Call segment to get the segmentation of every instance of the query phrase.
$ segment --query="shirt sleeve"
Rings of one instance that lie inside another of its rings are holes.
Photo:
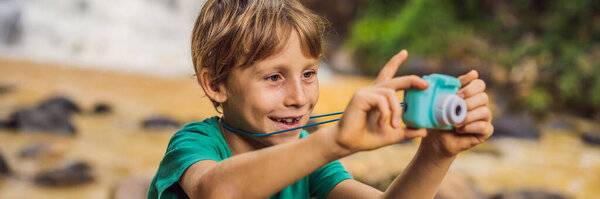
[[[352,177],[344,168],[340,162],[336,160],[322,167],[309,175],[309,189],[311,197],[321,198],[323,199],[327,197],[328,193],[339,183],[344,180],[352,179]]]
[[[151,185],[150,190],[154,189],[156,198],[178,198],[175,196],[181,196],[183,189],[176,183],[187,168],[198,161],[209,160],[221,161],[222,159],[221,153],[223,153],[218,146],[219,141],[201,132],[187,131],[182,130],[174,135],[173,136],[170,141],[165,155],[160,164],[155,177]]]

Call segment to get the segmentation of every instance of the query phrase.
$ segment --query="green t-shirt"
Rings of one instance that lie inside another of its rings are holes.
[[[210,160],[221,161],[232,156],[228,146],[223,137],[217,121],[219,117],[213,117],[200,122],[189,123],[183,127],[180,131],[173,135],[170,141],[166,152],[150,185],[148,195],[148,199],[161,198],[189,198],[177,182],[183,173],[188,167],[197,162],[203,160]],[[321,198],[325,198],[330,191],[335,186],[340,182],[347,179],[352,179],[352,177],[343,167],[339,161],[333,161],[293,184],[284,189],[270,198],[274,199],[279,198],[307,198],[312,197]],[[300,138],[308,136],[307,132],[303,130],[300,135]]]

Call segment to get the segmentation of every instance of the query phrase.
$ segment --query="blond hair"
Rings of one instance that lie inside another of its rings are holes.
[[[200,81],[200,68],[208,68],[211,83],[223,83],[235,67],[247,67],[279,51],[287,41],[292,31],[296,31],[301,43],[303,52],[317,59],[322,56],[322,38],[325,26],[325,20],[311,12],[295,0],[208,0],[200,12],[193,29],[191,45],[192,59],[198,81]],[[216,109],[220,105],[212,99],[211,99]]]

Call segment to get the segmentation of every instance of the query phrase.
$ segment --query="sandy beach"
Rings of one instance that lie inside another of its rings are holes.
[[[12,89],[0,96],[0,119],[7,118],[10,113],[20,108],[32,106],[49,97],[59,95],[68,97],[78,104],[83,111],[72,119],[77,129],[76,136],[65,136],[40,133],[28,133],[0,130],[0,151],[13,171],[13,175],[0,180],[0,198],[111,198],[115,186],[123,179],[134,178],[148,179],[152,177],[164,153],[170,137],[176,130],[147,131],[140,127],[140,123],[147,117],[159,115],[175,119],[183,124],[204,119],[217,114],[192,75],[168,78],[84,68],[4,59],[0,59],[0,85],[10,85]],[[500,192],[524,189],[537,189],[554,191],[575,198],[597,198],[600,193],[600,148],[584,144],[577,135],[573,133],[542,128],[543,134],[539,141],[510,138],[494,139],[459,156],[451,168],[449,176],[466,175],[485,195],[493,195]],[[395,145],[372,151],[355,154],[341,160],[344,165],[357,179],[375,186],[384,186],[408,164],[418,146],[418,139],[409,143]],[[335,76],[331,81],[321,82],[320,100],[315,109],[315,114],[342,111],[356,88],[369,85],[372,80],[368,78],[344,76]],[[40,187],[31,181],[35,174],[77,160],[89,162],[95,181],[87,184],[61,188]],[[22,148],[33,143],[46,143],[50,146],[42,157],[34,159],[19,158],[19,153]],[[90,113],[94,106],[100,102],[111,106],[112,112],[105,115],[94,115]],[[583,120],[581,128],[594,129],[595,125]],[[445,186],[451,186],[451,182],[445,182]]]

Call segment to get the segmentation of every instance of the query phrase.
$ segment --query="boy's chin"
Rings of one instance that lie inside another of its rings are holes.
[[[294,141],[299,139],[299,136],[301,132],[301,129],[300,129],[292,131],[268,136],[264,137],[273,145],[280,144]]]

